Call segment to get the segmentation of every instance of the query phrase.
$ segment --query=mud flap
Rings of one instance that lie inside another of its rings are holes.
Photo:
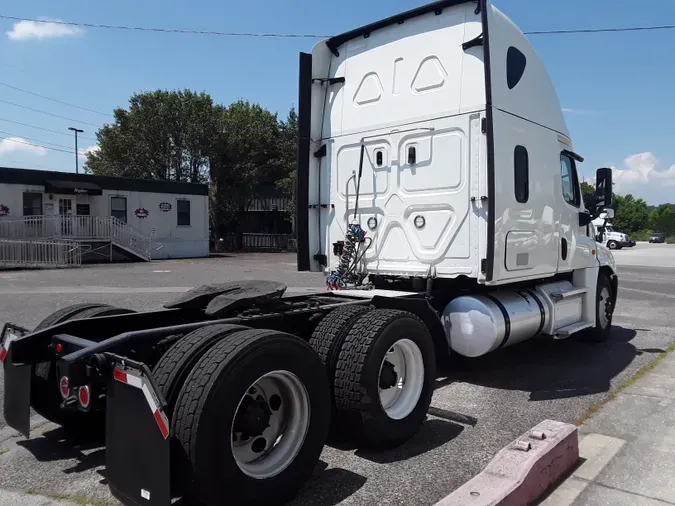
[[[13,341],[31,332],[26,329],[7,323],[3,328],[0,343],[0,359],[3,363],[4,381],[4,396],[3,407],[4,417],[8,425],[23,434],[27,439],[30,435],[30,401],[32,368],[30,364],[17,366],[12,363],[12,341]]]
[[[106,477],[112,494],[122,503],[129,506],[171,506],[169,421],[165,413],[165,402],[155,384],[146,365],[117,357],[113,357],[113,370],[108,380],[106,418]]]

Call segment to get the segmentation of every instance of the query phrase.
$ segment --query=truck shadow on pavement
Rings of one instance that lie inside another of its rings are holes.
[[[452,371],[447,374],[455,380],[493,388],[529,392],[529,401],[553,400],[608,392],[611,388],[611,380],[627,368],[636,357],[644,353],[657,353],[663,351],[651,349],[638,350],[631,342],[636,336],[635,330],[614,326],[611,337],[605,342],[598,343],[572,338],[564,340],[541,339],[529,341],[477,359],[455,358],[451,360]]]
[[[367,478],[359,474],[340,468],[329,468],[327,463],[321,460],[317,465],[312,476],[294,499],[287,503],[288,506],[309,506],[319,504],[323,506],[335,506],[358,491],[366,483]],[[174,502],[171,506],[196,506],[185,497]]]
[[[62,470],[66,474],[82,472],[105,465],[105,454],[104,441],[101,434],[89,433],[74,434],[59,427],[42,434],[39,438],[17,441],[17,445],[29,451],[38,461],[43,462],[74,460],[75,464]]]

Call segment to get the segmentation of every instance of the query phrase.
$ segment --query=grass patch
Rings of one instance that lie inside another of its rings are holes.
[[[66,494],[43,492],[33,489],[29,489],[24,491],[25,494],[32,495],[37,495],[60,501],[68,501],[81,506],[110,506],[109,502],[104,500],[92,498],[79,494]]]
[[[605,401],[593,404],[583,416],[574,423],[578,426],[581,426],[601,410],[604,405],[613,400],[621,393],[632,385],[647,373],[659,365],[667,355],[675,350],[675,343],[673,343],[662,353],[654,360],[641,368],[630,378],[611,392],[609,396]]]
[[[3,455],[9,452],[10,450],[6,448],[0,448],[0,455]]]

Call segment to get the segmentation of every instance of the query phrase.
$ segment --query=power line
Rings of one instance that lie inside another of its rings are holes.
[[[328,38],[332,35],[288,33],[262,33],[240,32],[226,32],[206,30],[162,28],[116,25],[73,22],[57,20],[49,20],[0,15],[0,18],[17,21],[26,21],[38,23],[48,23],[71,26],[136,31],[183,34],[206,35],[234,37],[284,38]],[[588,29],[551,30],[523,32],[527,35],[547,35],[570,34],[627,32],[662,30],[675,29],[675,25],[654,25],[656,26],[632,27],[624,27]]]
[[[54,151],[66,153],[73,154],[72,150],[70,151],[54,148],[32,143],[9,137],[0,137],[0,140],[8,140],[6,141],[22,144]]]
[[[41,98],[72,107],[86,111],[110,117],[113,117],[110,114],[83,107],[46,96],[26,90],[22,88],[14,86],[1,82],[0,81],[0,85],[32,95]]]
[[[9,101],[0,98],[0,102],[6,103],[12,105],[29,110],[40,113],[59,118],[68,120],[69,121],[89,125],[98,128],[102,126],[91,123],[59,115],[38,109],[36,109]]]
[[[675,29],[675,25],[658,25],[656,26],[636,27],[614,28],[584,29],[556,30],[522,32],[526,35],[546,35],[569,34],[600,33],[632,32],[643,31],[666,30]]]
[[[40,130],[66,136],[72,139],[72,134],[55,130],[50,129],[34,125],[24,123],[0,117],[0,121],[3,121],[23,126]],[[83,136],[79,136],[80,138],[90,140],[98,143],[97,139]]]
[[[54,143],[33,138],[15,134],[15,133],[0,130],[0,133],[8,135],[14,138],[19,138],[23,140],[35,142],[39,143],[41,145],[45,144],[58,147],[59,148],[70,149],[72,154],[74,151],[72,147],[60,144]],[[46,145],[42,147],[47,147]]]
[[[281,38],[326,38],[331,36],[314,34],[272,33],[225,32],[208,30],[178,29],[129,26],[101,24],[95,23],[85,23],[71,22],[56,20],[50,20],[16,17],[12,16],[0,15],[0,18],[17,21],[26,21],[38,23],[49,23],[79,27],[98,28],[138,31],[186,34],[237,37]]]

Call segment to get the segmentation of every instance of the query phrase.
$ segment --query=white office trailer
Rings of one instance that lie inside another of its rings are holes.
[[[98,176],[94,175],[0,167],[0,239],[44,239],[75,240],[82,243],[85,260],[100,261],[107,256],[109,261],[126,259],[139,260],[204,257],[209,255],[209,234],[208,185]]]

